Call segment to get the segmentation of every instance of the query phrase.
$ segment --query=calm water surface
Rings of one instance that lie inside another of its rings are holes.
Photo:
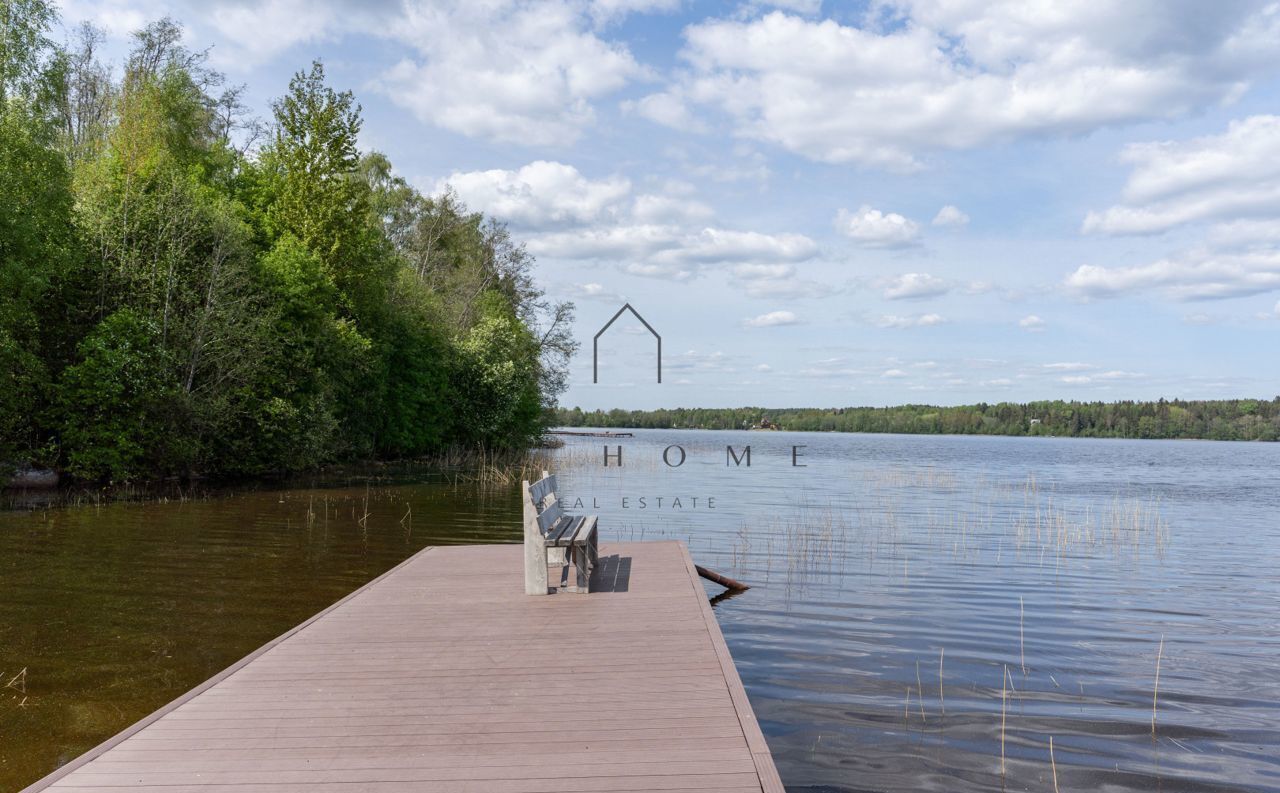
[[[1096,440],[649,431],[621,441],[624,466],[603,468],[603,439],[575,439],[552,456],[566,495],[601,517],[603,540],[683,538],[699,562],[755,585],[748,593],[716,603],[717,614],[789,791],[1054,789],[1054,763],[1060,790],[1280,790],[1280,445]],[[215,500],[0,513],[0,790],[16,789],[133,722],[420,548],[431,544],[518,541],[519,490],[416,481],[245,493]],[[752,446],[752,467],[726,467],[725,445]],[[683,447],[685,464],[668,468],[661,455],[672,443]]]

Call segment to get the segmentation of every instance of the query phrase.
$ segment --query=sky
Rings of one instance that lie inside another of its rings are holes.
[[[469,0],[432,2],[71,0],[60,6],[65,29],[88,19],[108,31],[108,54],[123,55],[130,32],[166,14],[184,24],[189,47],[204,49],[264,118],[293,73],[321,58],[334,88],[353,90],[363,108],[362,147],[385,152],[402,175],[427,194],[453,188],[469,207],[504,221],[536,258],[538,279],[550,299],[575,301],[580,351],[561,404],[588,409],[755,405],[778,407],[972,403],[1042,399],[1273,398],[1280,385],[1280,5],[1273,2],[976,0],[709,2],[670,0]],[[654,341],[628,314],[599,339],[598,383],[592,377],[593,335],[628,301],[662,337],[663,379],[657,384]]]

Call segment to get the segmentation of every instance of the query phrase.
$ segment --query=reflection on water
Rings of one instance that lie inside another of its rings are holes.
[[[790,791],[1054,789],[1054,765],[1060,790],[1280,790],[1280,525],[1280,445],[999,438],[649,432],[622,441],[625,467],[603,469],[602,439],[576,438],[554,455],[564,494],[600,516],[602,541],[684,538],[699,563],[754,585],[740,596],[716,600],[716,613]],[[514,487],[382,481],[339,488],[252,492],[213,500],[0,513],[0,790],[19,787],[139,718],[427,544],[519,541],[519,499]],[[751,468],[725,466],[727,443],[753,446]],[[674,442],[686,449],[685,465],[668,469],[661,451]]]

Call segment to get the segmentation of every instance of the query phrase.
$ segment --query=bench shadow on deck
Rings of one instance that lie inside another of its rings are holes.
[[[624,593],[628,591],[632,561],[631,556],[612,555],[600,557],[597,568],[591,575],[590,593]],[[554,576],[558,569],[559,575],[559,587],[570,586],[571,569],[569,565],[549,568],[552,575],[549,579],[553,584],[557,583]]]
[[[604,544],[589,594],[524,595],[521,545],[428,548],[155,713],[26,790],[113,791],[154,787],[166,793],[268,790],[278,793],[313,791],[504,793],[619,791],[782,792],[781,782],[687,550],[678,541]]]

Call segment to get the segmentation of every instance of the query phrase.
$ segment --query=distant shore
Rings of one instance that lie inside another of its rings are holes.
[[[982,403],[958,406],[908,405],[885,407],[802,408],[679,408],[642,411],[559,409],[556,426],[613,429],[716,429],[923,434],[1083,437],[1102,438],[1280,441],[1280,397],[1270,399],[1118,401],[1112,402],[1039,401],[1023,403]]]

